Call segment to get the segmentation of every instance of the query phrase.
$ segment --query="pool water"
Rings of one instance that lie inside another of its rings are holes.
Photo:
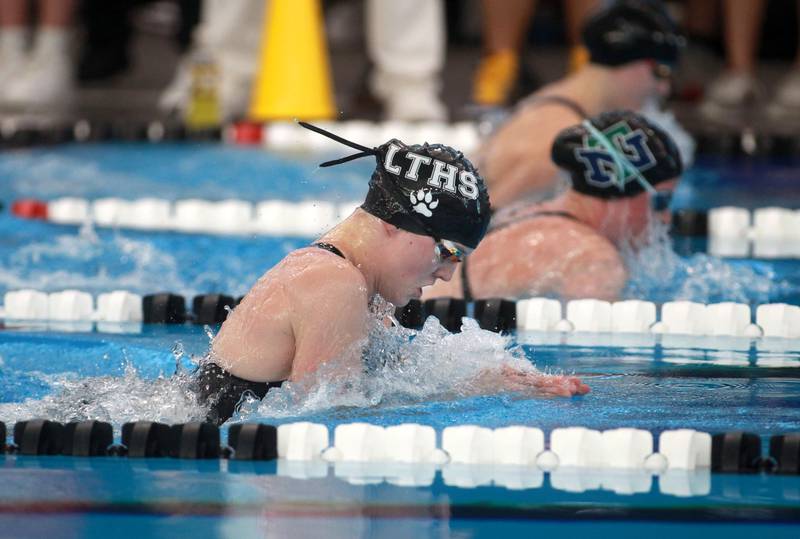
[[[800,477],[700,475],[681,479],[696,495],[676,496],[667,477],[606,477],[601,470],[567,478],[521,470],[434,470],[419,487],[398,486],[396,473],[384,469],[353,477],[344,470],[286,470],[278,463],[160,461],[113,458],[82,459],[5,456],[0,475],[0,537],[85,536],[172,537],[191,533],[223,537],[286,536],[377,537],[461,537],[544,533],[697,536],[710,534],[797,536],[800,517]],[[412,421],[440,429],[461,423],[495,427],[518,424],[541,427],[644,428],[656,434],[670,428],[692,428],[709,432],[744,430],[759,434],[766,445],[770,435],[800,430],[800,349],[791,344],[774,347],[723,339],[652,344],[570,340],[554,342],[531,332],[502,337],[472,327],[447,338],[433,322],[414,340],[412,369],[384,369],[364,394],[337,386],[307,394],[291,386],[246,409],[239,419],[277,424],[303,419],[329,426],[361,420],[386,426]],[[122,422],[144,419],[175,423],[197,419],[201,412],[186,395],[185,378],[217,329],[198,326],[145,326],[128,333],[29,325],[0,330],[0,418],[8,424],[39,416],[64,421],[92,418],[112,422],[118,437]],[[260,150],[210,145],[108,145],[77,145],[0,153],[0,193],[6,204],[18,198],[101,197],[223,198],[346,201],[364,196],[370,166],[362,161],[328,170],[315,167],[325,156],[276,156]],[[241,296],[268,267],[313,238],[219,236],[70,227],[19,219],[0,213],[0,293],[26,287],[50,292],[73,287],[96,294],[120,288],[143,294],[167,290],[187,296],[217,291]],[[638,260],[627,296],[654,300],[737,301],[754,304],[781,301],[800,304],[800,260],[718,260],[703,254],[701,241],[695,251],[677,255],[661,246]],[[682,183],[675,200],[677,207],[705,208],[723,203],[756,207],[773,203],[800,208],[800,193],[790,185],[793,163],[733,164],[702,160]],[[570,399],[499,393],[466,396],[457,382],[485,361],[531,361],[541,370],[576,373],[593,388],[588,396]]]

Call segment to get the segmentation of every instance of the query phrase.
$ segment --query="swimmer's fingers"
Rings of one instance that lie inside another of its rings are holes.
[[[562,396],[582,395],[589,392],[589,387],[581,382],[577,377],[572,376],[538,375],[538,379],[535,384],[538,389],[547,394]]]
[[[579,378],[574,376],[548,375],[538,372],[522,371],[505,365],[499,372],[495,371],[495,376],[499,373],[499,382],[506,391],[516,392],[529,394],[533,392],[538,395],[559,396],[569,397],[575,395],[583,395],[590,391],[589,387],[581,382]],[[488,371],[484,376],[484,382],[488,382],[488,375]]]
[[[586,394],[590,392],[590,387],[586,384],[581,381],[578,377],[571,376],[570,379],[572,383],[573,394],[578,395],[582,395]]]
[[[583,383],[578,377],[574,376],[565,377],[569,381],[571,390],[572,390],[573,394],[582,395],[590,392],[589,386]]]

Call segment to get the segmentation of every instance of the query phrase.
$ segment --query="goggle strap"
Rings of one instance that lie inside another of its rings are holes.
[[[324,136],[349,147],[359,150],[366,155],[375,155],[378,153],[376,148],[370,148],[348,140],[319,127],[303,121],[296,122],[301,126]]]
[[[332,160],[327,161],[319,164],[320,167],[328,167],[338,165],[364,157],[373,155],[377,152],[368,151],[370,152],[363,151],[361,152],[344,157]]]

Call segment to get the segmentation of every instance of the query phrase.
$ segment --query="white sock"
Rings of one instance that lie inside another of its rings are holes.
[[[27,42],[27,32],[25,28],[21,26],[11,26],[7,27],[0,27],[0,55],[10,58],[18,57],[25,54]]]
[[[50,27],[42,27],[36,32],[35,46],[34,50],[36,55],[54,56],[59,55],[65,56],[69,55],[69,49],[71,41],[71,32],[68,28]]]

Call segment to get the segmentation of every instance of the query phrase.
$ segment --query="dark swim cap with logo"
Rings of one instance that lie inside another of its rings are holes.
[[[611,66],[616,66],[642,59],[652,59],[664,64],[676,65],[681,50],[685,45],[685,38],[681,35],[677,26],[667,12],[662,2],[657,0],[618,0],[609,7],[592,16],[585,24],[582,33],[582,41],[589,51],[591,62]]]
[[[561,131],[557,136],[552,146],[551,157],[555,164],[570,173],[573,190],[591,196],[605,199],[632,197],[646,191],[653,192],[656,184],[679,177],[683,170],[680,154],[673,140],[668,134],[641,115],[628,111],[609,111],[590,118],[579,124]]]
[[[474,249],[486,233],[490,217],[490,204],[485,182],[472,164],[461,152],[443,144],[406,145],[395,138],[375,148],[370,148],[351,142],[310,124],[299,121],[300,125],[361,151],[348,157],[322,163],[322,167],[331,166],[369,155],[375,156],[377,165],[370,179],[368,192],[362,209],[386,222],[413,233],[452,241]]]

